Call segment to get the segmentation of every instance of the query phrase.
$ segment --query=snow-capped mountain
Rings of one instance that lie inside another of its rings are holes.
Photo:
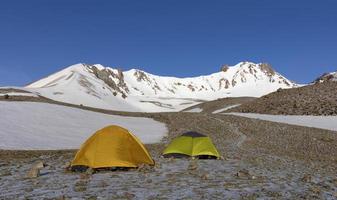
[[[317,78],[314,82],[315,83],[320,83],[333,81],[337,81],[337,71],[335,72],[326,73]]]
[[[193,105],[202,101],[213,100],[219,98],[229,97],[248,96],[258,97],[274,91],[280,88],[287,88],[296,87],[296,84],[290,81],[272,69],[270,65],[263,63],[256,64],[249,62],[242,62],[234,66],[223,66],[220,72],[214,73],[209,75],[190,78],[182,78],[159,76],[135,69],[124,71],[103,66],[99,64],[92,65],[82,64],[73,65],[49,76],[26,86],[26,88],[48,98],[64,102],[75,104],[82,104],[88,106],[113,110],[132,111],[154,112],[167,111],[177,111]]]

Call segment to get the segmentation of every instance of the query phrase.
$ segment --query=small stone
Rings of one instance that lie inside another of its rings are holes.
[[[236,174],[237,177],[249,177],[250,175],[249,171],[245,169],[241,169],[243,170],[239,170]]]
[[[210,178],[209,174],[205,173],[201,176],[202,181],[203,180],[208,180]]]
[[[41,169],[45,167],[46,166],[44,162],[41,160],[36,161],[33,165],[33,168]]]
[[[109,184],[106,182],[102,180],[103,181],[99,182],[98,186],[103,188],[108,186]]]
[[[333,196],[337,198],[337,192],[336,192],[332,195],[335,195]]]
[[[85,173],[88,175],[91,175],[95,173],[95,170],[94,169],[89,167],[86,171]]]
[[[136,196],[134,194],[127,192],[125,192],[124,195],[126,198],[127,199],[132,199]]]
[[[40,176],[40,172],[39,168],[33,168],[35,167],[31,168],[27,174],[26,173],[26,178],[38,178],[36,177]]]
[[[310,187],[310,191],[311,191],[316,194],[320,194],[321,191],[320,188],[316,187],[312,187],[311,189]]]
[[[33,190],[34,189],[30,187],[25,189],[24,189],[26,193],[32,192]]]
[[[137,171],[145,173],[153,171],[153,167],[149,165],[145,164],[142,164],[138,166]]]
[[[149,179],[145,182],[150,183],[154,182],[151,180],[153,179]]]
[[[80,180],[80,182],[79,180],[76,184],[75,182],[74,190],[77,192],[81,192],[86,191],[87,188],[86,187],[87,182],[85,181]]]
[[[70,170],[71,168],[71,163],[72,162],[68,161],[61,167],[67,170]]]
[[[90,178],[90,174],[88,174],[84,173],[85,174],[81,173],[83,174],[80,174],[80,178],[81,180],[85,180],[89,178]]]
[[[13,174],[9,171],[11,170],[2,170],[1,172],[0,170],[0,174],[1,178],[3,176],[10,176]]]
[[[41,183],[38,181],[33,181],[33,185],[36,186],[37,186]]]
[[[307,183],[312,181],[312,179],[311,175],[307,174],[305,174],[301,179],[302,182],[306,182]]]
[[[63,195],[58,197],[57,196],[56,200],[66,200],[66,197]]]
[[[197,170],[198,168],[198,164],[197,163],[193,161],[194,162],[190,162],[188,166],[188,170]]]
[[[156,163],[155,166],[156,169],[160,169],[161,167],[160,163]]]

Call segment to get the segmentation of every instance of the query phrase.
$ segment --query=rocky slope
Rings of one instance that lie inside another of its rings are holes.
[[[54,100],[80,105],[81,104],[93,107],[113,110],[132,111],[158,112],[163,111],[178,111],[206,100],[213,100],[219,98],[229,97],[250,96],[258,97],[269,93],[281,88],[289,88],[296,87],[296,84],[290,81],[278,73],[274,71],[270,65],[263,63],[257,64],[249,62],[242,62],[234,66],[230,67],[226,65],[222,67],[220,72],[209,75],[190,78],[181,78],[157,76],[140,70],[134,69],[127,71],[106,67],[99,65],[76,64],[31,84],[27,85],[25,89]]]
[[[326,73],[317,78],[313,83],[317,83],[330,82],[337,81],[337,72],[329,72],[331,73]]]
[[[241,106],[229,110],[226,112],[237,112],[254,113],[271,114],[294,115],[337,115],[337,82],[331,81],[323,81],[322,83],[318,83],[302,87],[290,89],[283,89],[254,100],[250,102],[241,105]]]

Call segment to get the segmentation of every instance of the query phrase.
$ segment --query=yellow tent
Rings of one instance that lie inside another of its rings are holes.
[[[97,131],[95,134],[94,134],[84,143],[76,154],[74,159],[71,164],[71,167],[78,166],[84,166],[94,168],[117,167],[136,167],[141,164],[145,164],[154,165],[154,162],[150,155],[144,146],[139,139],[127,130],[121,127],[117,126],[109,126]]]
[[[176,138],[172,141],[164,151],[163,154],[164,157],[182,157],[189,156],[203,158],[213,157],[214,158],[220,158],[220,156],[217,150],[213,144],[210,138],[202,134],[195,132],[187,132]]]

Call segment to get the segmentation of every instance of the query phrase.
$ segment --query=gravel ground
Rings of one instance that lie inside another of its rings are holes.
[[[194,113],[163,113],[150,115],[155,119],[167,123],[169,128],[169,136],[163,139],[162,143],[147,146],[157,165],[153,168],[146,167],[124,171],[102,171],[92,174],[70,172],[66,171],[66,167],[75,154],[75,150],[59,151],[0,151],[0,199],[95,199],[99,198],[108,199],[249,199],[337,199],[337,134],[334,132],[317,129],[294,126],[232,116],[228,116]],[[202,132],[210,136],[224,159],[216,160],[165,159],[160,157],[160,153],[171,139],[188,130],[194,130]],[[24,177],[36,160],[42,160],[47,166],[41,169],[41,176],[29,179]]]
[[[220,114],[200,113],[129,113],[103,110],[51,101],[45,98],[11,97],[9,101],[36,101],[74,107],[109,114],[117,114],[127,116],[134,116],[149,117],[167,124],[170,133],[159,144],[147,145],[148,150],[156,162],[156,167],[150,168],[130,169],[126,171],[102,171],[92,174],[69,172],[66,167],[74,156],[76,150],[50,151],[16,151],[0,150],[0,199],[167,199],[337,199],[337,133],[332,131],[283,124]],[[223,158],[219,160],[162,159],[160,154],[171,139],[188,130],[198,131],[210,136]],[[35,162],[40,160],[46,164],[38,178],[26,178],[27,173]],[[223,107],[222,102],[227,100],[217,100],[215,105],[209,105],[209,112]],[[230,104],[242,103],[231,100]]]

